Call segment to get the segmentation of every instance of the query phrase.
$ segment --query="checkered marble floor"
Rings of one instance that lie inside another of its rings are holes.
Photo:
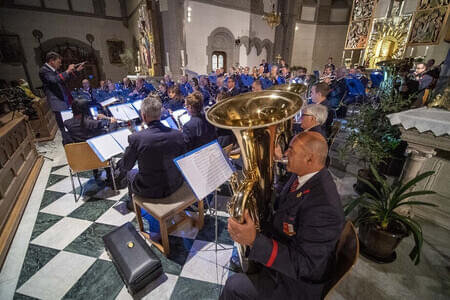
[[[133,299],[128,293],[116,269],[104,250],[102,236],[127,222],[131,222],[137,227],[134,212],[123,215],[112,207],[126,196],[127,189],[120,190],[120,194],[116,195],[108,188],[98,185],[88,172],[82,174],[81,182],[86,190],[84,198],[75,203],[67,164],[52,168],[48,180],[19,277],[14,298],[15,299]],[[161,258],[165,275],[152,285],[141,295],[146,299],[217,299],[226,280],[232,273],[229,267],[229,260],[235,247],[226,229],[227,215],[223,209],[228,197],[220,194],[218,200],[220,210],[218,218],[218,247],[216,252],[215,235],[215,218],[207,212],[203,229],[199,231],[187,224],[169,236],[171,255],[166,258],[153,246],[155,253]]]

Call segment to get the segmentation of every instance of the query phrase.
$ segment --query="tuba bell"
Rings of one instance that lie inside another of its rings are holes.
[[[269,205],[271,201],[273,192],[273,178],[274,152],[276,143],[279,139],[280,133],[279,127],[286,129],[286,124],[299,112],[304,102],[300,95],[288,91],[274,90],[265,91],[242,94],[219,102],[209,109],[206,115],[207,120],[216,127],[232,130],[239,145],[244,166],[243,171],[243,179],[238,184],[236,175],[231,180],[233,191],[233,196],[226,206],[230,215],[241,223],[244,223],[244,211],[247,209],[258,230],[262,230],[270,212]],[[245,259],[247,250],[246,245],[239,245],[238,250],[244,272],[249,269]]]

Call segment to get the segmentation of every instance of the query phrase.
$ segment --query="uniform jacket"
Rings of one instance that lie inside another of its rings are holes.
[[[93,137],[106,133],[105,127],[109,123],[105,120],[95,120],[91,118],[85,118],[84,123],[84,130],[81,126],[81,119],[76,118],[72,118],[64,121],[64,125],[67,130],[69,134],[67,140],[63,141],[64,144],[68,143],[83,142]]]
[[[43,88],[52,111],[61,111],[69,109],[67,96],[65,93],[65,83],[71,76],[71,74],[67,72],[62,72],[54,71],[45,64],[39,69],[39,76],[43,84]]]
[[[208,143],[212,141],[216,138],[216,132],[215,127],[208,122],[203,114],[198,115],[200,116],[192,116],[190,120],[183,126],[183,132],[184,140],[187,146],[188,150],[191,150]]]
[[[128,137],[129,146],[126,149],[121,165],[124,170],[128,171],[132,169],[137,160],[139,171],[132,183],[132,189],[134,193],[143,197],[156,198],[163,198],[168,196],[174,192],[183,184],[184,180],[180,172],[173,161],[174,158],[186,152],[186,149],[182,133],[176,130],[166,127],[159,121],[153,121],[148,124],[148,128],[134,133]]]
[[[266,298],[275,299],[321,299],[324,284],[329,280],[330,271],[334,268],[334,258],[336,245],[344,224],[344,214],[336,187],[327,169],[325,167],[311,178],[298,191],[290,192],[290,187],[298,175],[293,174],[282,190],[274,206],[274,213],[271,219],[263,228],[263,232],[258,233],[248,258],[264,265],[266,269],[277,283],[277,288]]]

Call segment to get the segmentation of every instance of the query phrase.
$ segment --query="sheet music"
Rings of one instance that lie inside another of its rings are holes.
[[[140,111],[143,100],[136,100],[138,101],[134,101],[132,104],[137,111]]]
[[[103,162],[118,154],[123,153],[123,150],[116,140],[109,134],[96,137],[87,140],[88,143],[99,158]]]
[[[131,104],[127,103],[126,104],[122,104],[111,106],[110,105],[109,109],[114,118],[119,119],[117,120],[127,121],[140,118],[136,111]]]
[[[63,122],[66,120],[73,118],[73,114],[71,110],[67,110],[65,111],[61,111],[61,115]]]
[[[182,115],[179,118],[179,120],[182,126],[184,126],[191,118],[191,116],[187,113]]]
[[[164,126],[174,129],[178,129],[178,127],[171,117],[168,117],[168,118],[161,120],[161,122]]]
[[[216,140],[175,159],[174,160],[177,166],[183,174],[186,180],[191,187],[198,199],[202,199],[215,190],[231,177],[233,171],[224,155],[220,146]]]
[[[171,128],[169,124],[166,120],[161,120],[161,123],[165,126],[169,128]]]
[[[184,114],[188,112],[184,109],[178,109],[180,110],[173,111],[172,114],[175,119],[178,120],[179,117]]]
[[[123,151],[127,148],[129,144],[128,141],[128,136],[132,134],[132,132],[128,129],[124,129],[116,131],[110,133],[110,134],[117,142],[122,147]]]
[[[115,102],[119,101],[119,99],[115,97],[112,97],[108,99],[101,102],[100,101],[100,105],[104,107],[109,105]]]

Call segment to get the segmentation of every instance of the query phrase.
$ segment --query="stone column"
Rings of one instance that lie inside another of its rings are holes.
[[[280,55],[285,60],[287,64],[291,64],[296,22],[299,16],[301,1],[295,0],[285,0],[283,1],[278,1],[278,10],[281,14],[281,24],[277,26],[275,32],[275,36],[274,47],[272,53],[271,61],[275,61],[275,56]]]
[[[184,0],[165,0],[167,10],[161,10],[162,26],[163,31],[164,51],[168,53],[170,70],[175,80],[176,78],[182,74],[182,60],[181,55],[184,54],[184,62],[187,63],[186,56],[186,48],[184,27],[185,15]],[[164,60],[168,60],[166,56]]]
[[[423,168],[425,161],[430,158],[434,156],[436,153],[433,147],[426,146],[412,143],[408,141],[408,146],[406,150],[406,154],[410,154],[403,170],[401,182],[404,184],[414,178],[420,173]],[[412,216],[414,214],[411,206],[402,206],[398,211],[400,214]],[[410,191],[414,191],[414,185],[410,190]]]

